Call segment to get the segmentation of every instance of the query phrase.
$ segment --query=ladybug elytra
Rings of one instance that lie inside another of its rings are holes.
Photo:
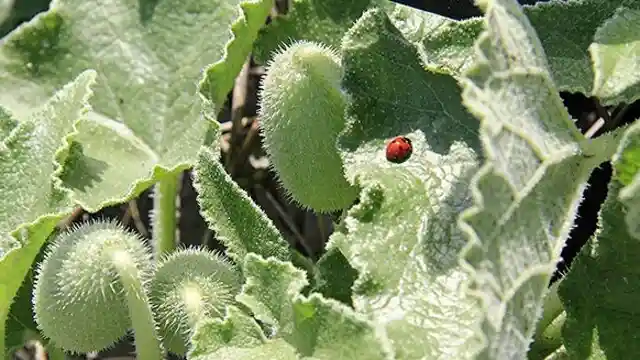
[[[398,136],[393,139],[387,144],[386,151],[386,159],[391,162],[396,163],[401,163],[407,160],[411,156],[413,149],[411,141],[409,138],[402,136]]]

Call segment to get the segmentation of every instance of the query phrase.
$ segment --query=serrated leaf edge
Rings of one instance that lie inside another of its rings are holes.
[[[52,99],[57,99],[64,90],[72,86],[77,82],[83,80],[87,81],[86,87],[87,91],[83,99],[84,104],[79,112],[82,114],[76,122],[72,126],[72,131],[65,136],[62,140],[62,144],[54,153],[54,157],[55,169],[51,176],[51,180],[56,188],[66,193],[71,198],[71,191],[63,186],[62,180],[59,177],[64,169],[63,163],[70,149],[72,142],[73,135],[79,134],[76,126],[84,114],[88,113],[92,109],[89,100],[93,95],[93,91],[90,87],[96,83],[97,73],[92,69],[88,69],[81,73],[71,82],[65,85],[62,89],[57,91],[46,103],[47,105]],[[72,210],[55,214],[46,214],[39,217],[31,222],[23,224],[13,231],[11,235],[16,235],[46,219],[55,219],[69,213]]]
[[[201,79],[198,84],[198,91],[203,97],[212,101],[216,112],[220,111],[221,107],[227,94],[218,94],[219,98],[211,99],[209,95],[216,95],[205,91],[209,78],[209,74],[213,74],[219,70],[223,70],[227,66],[227,73],[238,74],[244,64],[240,63],[235,70],[227,62],[230,51],[238,41],[240,30],[249,27],[249,19],[254,10],[264,3],[272,1],[268,0],[243,0],[239,5],[237,21],[232,22],[230,30],[231,36],[225,45],[222,58],[205,68]],[[247,55],[251,52],[251,48],[259,32],[256,32],[251,43],[251,47],[247,50]],[[230,90],[233,86],[234,76],[228,87]],[[264,20],[266,21],[266,16]]]
[[[46,214],[42,215],[30,222],[24,223],[8,233],[15,239],[18,239],[19,246],[14,247],[4,254],[0,260],[0,264],[15,252],[27,247],[31,244],[26,241],[29,235],[29,229],[36,227],[39,224],[48,221],[58,220],[71,212],[71,206],[65,211],[54,214]],[[83,105],[79,111],[81,119],[82,114],[86,114],[91,108],[89,100],[93,94],[91,87],[96,82],[97,74],[95,70],[89,69],[81,73],[73,80],[60,89],[41,106],[46,106],[55,99],[59,98],[64,90],[69,88],[75,85],[82,80],[86,81],[85,88],[86,91],[82,99]],[[72,134],[77,133],[76,125],[79,119],[72,125],[72,131],[62,139],[62,143],[55,152],[52,160],[56,166],[50,178],[54,187],[66,193],[71,201],[71,191],[61,186],[62,182],[58,176],[63,170],[63,166],[62,162],[68,153],[71,145],[71,140]],[[5,355],[4,332],[5,325],[3,321],[0,325],[3,329],[0,333],[0,356]],[[19,288],[16,288],[9,303],[11,303],[15,300],[15,296]],[[7,316],[9,313],[9,309],[7,309]]]
[[[231,37],[224,46],[224,50],[222,58],[206,67],[203,72],[198,83],[198,91],[193,95],[198,97],[200,101],[201,113],[207,122],[211,124],[216,124],[217,122],[213,115],[208,112],[207,109],[214,109],[216,113],[222,106],[226,93],[218,99],[209,99],[203,89],[206,84],[209,72],[229,65],[227,62],[229,51],[237,41],[239,29],[247,27],[249,14],[262,3],[269,0],[246,0],[239,3],[238,15],[237,19],[232,23],[230,31]],[[115,205],[132,199],[154,184],[160,179],[165,176],[170,176],[175,173],[185,170],[194,165],[197,160],[190,162],[182,162],[168,168],[158,164],[153,165],[148,175],[132,183],[124,195],[113,197],[100,201],[98,206],[92,206],[82,201],[72,194],[74,202],[89,212],[96,212],[105,207]],[[50,10],[54,9],[62,0],[53,0],[50,7]],[[242,64],[237,69],[227,69],[227,71],[236,70],[234,74],[236,74],[240,71]],[[69,137],[71,141],[80,133],[77,132]],[[233,86],[233,81],[229,85],[229,91]],[[143,142],[144,148],[148,148],[147,144]],[[217,142],[213,145],[218,145]]]

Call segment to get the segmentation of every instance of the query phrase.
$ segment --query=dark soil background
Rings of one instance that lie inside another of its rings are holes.
[[[257,107],[257,90],[264,71],[263,67],[250,61],[246,64],[236,83],[219,118],[223,128],[221,161],[225,164],[227,170],[237,182],[269,216],[286,239],[301,252],[313,259],[317,259],[322,253],[324,245],[332,231],[332,220],[330,215],[320,216],[297,206],[289,201],[277,183],[263,151],[259,131],[259,121],[256,117]],[[594,171],[589,181],[590,185],[585,193],[585,199],[579,208],[579,214],[566,246],[562,253],[563,260],[559,265],[555,280],[564,272],[575,255],[596,229],[598,210],[607,193],[607,185],[611,176],[611,164],[605,163]],[[600,116],[606,120],[605,126],[598,131],[595,136],[632,121],[640,116],[640,103],[609,108],[602,108],[595,99],[588,98],[581,94],[561,93],[566,106],[580,129],[585,133]],[[179,202],[180,206],[179,226],[181,243],[187,246],[203,244],[213,249],[223,249],[199,213],[190,170],[183,173]],[[126,226],[148,238],[150,232],[150,213],[152,206],[151,190],[147,190],[135,201],[106,208],[95,214],[88,214],[79,209],[67,224],[76,223],[96,218],[118,219]],[[482,15],[471,0],[398,0],[397,2],[457,19]],[[36,14],[48,8],[49,0],[16,0],[12,14],[0,27],[0,36],[4,36],[21,23],[29,20]],[[121,345],[108,352],[72,358],[129,359],[134,349],[130,342],[124,341]],[[30,344],[15,354],[16,359],[37,358],[38,345]],[[275,11],[286,12],[286,0],[276,0]],[[534,4],[536,0],[520,0],[521,4]],[[28,294],[29,284],[25,284],[24,294]]]

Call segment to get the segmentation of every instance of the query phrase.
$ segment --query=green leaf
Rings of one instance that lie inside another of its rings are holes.
[[[75,150],[65,164],[65,172],[62,176],[65,186],[73,190],[74,200],[90,211],[132,198],[163,176],[170,176],[192,165],[209,129],[248,53],[259,28],[264,22],[271,6],[271,0],[239,1],[190,0],[148,1],[113,0],[107,1],[56,0],[51,8],[9,35],[0,49],[0,85],[7,90],[0,94],[0,101],[17,114],[27,111],[35,103],[47,98],[52,91],[89,66],[98,69],[100,77],[91,102],[94,111],[78,125],[79,134],[74,137]],[[200,98],[198,82],[203,68],[214,61],[205,84],[206,94],[213,104]]]
[[[19,0],[0,0],[0,4],[4,3],[4,6],[8,6],[6,17],[0,21],[0,37],[4,37],[22,23],[23,21],[27,21],[40,12],[46,11],[50,4],[50,0],[31,0],[27,1]]]
[[[263,333],[260,327],[253,318],[245,314],[235,306],[228,306],[226,315],[223,319],[211,318],[207,318],[199,322],[190,340],[192,347],[188,355],[188,359],[192,359],[215,352],[225,347],[252,348],[261,345],[266,342],[266,338]]]
[[[317,274],[316,282],[313,291],[321,293],[325,297],[334,299],[350,306],[353,306],[352,297],[352,288],[358,276],[357,271],[351,267],[348,261],[338,248],[332,247],[316,262]]]
[[[227,254],[237,262],[241,262],[248,253],[256,253],[267,257],[271,256],[287,261],[290,257],[290,252],[288,244],[282,237],[277,229],[263,211],[259,208],[242,188],[227,174],[219,160],[219,150],[202,147],[194,168],[194,186],[197,191],[201,214],[216,233],[216,237],[222,241],[227,248]]]
[[[452,74],[459,75],[470,66],[473,59],[473,44],[482,30],[482,22],[477,18],[462,21],[458,21],[432,13],[416,9],[405,5],[397,4],[388,14],[394,25],[402,32],[406,39],[412,42],[416,45],[419,55],[425,66],[432,69],[444,71]]]
[[[624,138],[624,151],[619,151],[620,143],[618,141],[618,149],[616,149],[616,160],[614,164],[615,168],[615,175],[617,180],[624,186],[631,185],[636,175],[640,169],[640,139],[634,136],[638,126],[635,122],[630,128],[625,129]]]
[[[595,76],[592,94],[598,97],[604,104],[616,104],[622,102],[631,103],[640,98],[640,64],[637,60],[640,56],[640,11],[622,7],[596,31],[594,42],[589,48],[593,61]]]
[[[234,37],[226,46],[225,53],[225,57],[216,62],[207,68],[205,79],[200,83],[200,92],[216,104],[218,112],[224,102],[227,94],[233,86],[236,77],[250,53],[260,30],[263,26],[273,6],[273,0],[254,0],[250,1],[244,0],[240,5],[242,9],[244,18],[239,19],[233,23],[231,27]],[[224,43],[220,41],[219,46]]]
[[[525,358],[541,309],[548,284],[568,235],[589,174],[598,161],[581,156],[579,143],[583,138],[572,122],[554,85],[540,41],[518,4],[512,0],[486,1],[485,30],[476,43],[476,63],[465,75],[463,97],[465,105],[482,121],[480,134],[486,160],[472,182],[474,206],[461,214],[460,225],[470,240],[462,256],[472,275],[471,291],[482,301],[484,315],[480,325],[487,345],[476,359],[516,359]]]
[[[237,295],[238,300],[252,310],[255,318],[273,327],[275,332],[278,328],[286,331],[286,335],[291,335],[293,329],[289,326],[293,323],[294,313],[291,305],[294,298],[308,283],[304,273],[290,264],[261,258],[249,253],[245,259],[244,269],[246,281],[241,294]]]
[[[260,34],[255,45],[253,54],[258,62],[265,63],[271,58],[273,52],[280,48],[285,43],[290,43],[294,40],[305,40],[317,42],[335,48],[339,47],[343,35],[362,14],[369,7],[387,2],[382,0],[358,0],[345,2],[341,0],[294,0],[289,3],[290,9],[286,15],[278,16]]]
[[[237,360],[253,359],[258,360],[266,359],[283,360],[295,360],[299,359],[294,348],[281,339],[267,340],[262,330],[252,317],[248,316],[239,309],[229,305],[225,319],[205,319],[198,324],[194,333],[191,338],[192,348],[188,355],[188,359],[199,360],[209,359],[214,360],[220,359]]]
[[[599,216],[599,230],[582,249],[572,264],[569,272],[560,285],[558,293],[565,307],[567,318],[562,333],[565,347],[571,358],[590,359],[626,359],[640,356],[640,344],[637,340],[640,329],[640,312],[637,306],[640,290],[635,284],[640,267],[636,259],[640,256],[640,224],[638,216],[640,212],[640,177],[638,173],[638,161],[630,161],[629,153],[638,153],[640,146],[640,123],[637,122],[627,130],[613,159],[615,174],[609,186],[608,194]],[[619,177],[622,172],[633,172],[633,179],[626,187]]]
[[[295,348],[300,355],[318,360],[345,359],[388,359],[389,355],[385,341],[381,338],[376,328],[360,314],[354,312],[346,306],[336,301],[327,299],[316,293],[306,297],[299,293],[307,283],[304,272],[295,268],[291,263],[287,263],[271,258],[266,260],[250,253],[245,260],[244,269],[246,280],[243,292],[236,298],[251,310],[256,318],[272,326],[272,338],[283,339]]]
[[[634,0],[607,0],[557,1],[541,2],[535,5],[524,7],[525,14],[537,33],[548,59],[548,65],[553,79],[557,85],[558,90],[587,93],[588,95],[592,87],[593,77],[592,61],[588,49],[593,40],[597,29],[605,20],[611,16],[620,5],[627,3],[637,8],[640,4]]]
[[[604,0],[562,1],[556,0],[523,7],[525,13],[538,35],[548,59],[551,73],[559,90],[578,92],[589,94],[594,80],[591,57],[588,50],[600,25],[607,19],[611,17],[619,6],[624,5],[634,9],[640,9],[640,3],[634,0]],[[458,76],[471,66],[473,59],[473,42],[479,35],[482,30],[482,19],[476,18],[461,21],[457,21],[403,6],[397,6],[394,12],[390,12],[395,25],[412,41],[418,44],[420,55],[427,67],[441,69]]]
[[[60,169],[60,161],[66,156],[68,144],[68,135],[73,133],[75,124],[89,109],[88,100],[92,93],[90,87],[94,84],[96,75],[94,71],[85,71],[72,83],[67,85],[58,92],[43,106],[37,108],[28,115],[20,115],[13,119],[6,110],[0,108],[0,121],[4,130],[11,127],[11,131],[4,131],[0,144],[0,191],[3,195],[0,205],[0,358],[4,358],[5,344],[5,325],[11,303],[41,247],[59,220],[71,211],[71,202],[68,193],[59,188],[59,183],[54,177]],[[67,143],[61,142],[66,138]]]
[[[31,268],[24,278],[22,283],[13,300],[7,320],[5,324],[5,344],[6,350],[10,352],[18,349],[24,346],[26,340],[30,334],[39,334],[32,307],[33,277]],[[40,257],[36,257],[34,261],[38,261]]]
[[[457,214],[469,204],[468,183],[478,164],[477,153],[480,147],[477,135],[478,121],[468,114],[460,102],[460,89],[452,77],[424,70],[416,49],[390,21],[384,11],[376,9],[366,12],[345,36],[342,49],[345,74],[343,85],[349,96],[347,115],[349,124],[339,141],[348,178],[362,187],[359,204],[351,208],[342,223],[330,239],[329,248],[338,247],[349,262],[361,275],[355,284],[354,307],[385,327],[398,359],[439,358],[466,358],[477,344],[465,342],[473,336],[472,326],[479,314],[475,299],[463,293],[460,286],[468,276],[458,265],[458,254],[466,242],[456,227]],[[385,145],[389,138],[404,134],[412,140],[414,154],[405,162],[397,165],[386,160]]]
[[[215,352],[204,355],[188,358],[195,360],[216,360],[220,359],[231,360],[262,360],[266,359],[273,360],[296,360],[300,359],[297,355],[294,348],[281,339],[270,341],[264,344],[252,348],[238,347],[225,347],[220,349]]]

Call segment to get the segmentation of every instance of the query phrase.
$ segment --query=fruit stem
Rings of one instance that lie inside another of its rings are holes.
[[[154,206],[152,220],[152,240],[154,251],[154,258],[159,259],[164,255],[174,251],[176,247],[177,209],[176,199],[179,189],[179,181],[180,177],[173,174],[167,174],[154,186]]]
[[[150,303],[142,282],[142,277],[136,265],[134,260],[126,251],[116,250],[111,257],[113,264],[116,269],[124,287],[128,304],[129,315],[134,333],[136,351],[138,360],[154,360],[165,359],[166,355],[161,343],[151,309]]]

